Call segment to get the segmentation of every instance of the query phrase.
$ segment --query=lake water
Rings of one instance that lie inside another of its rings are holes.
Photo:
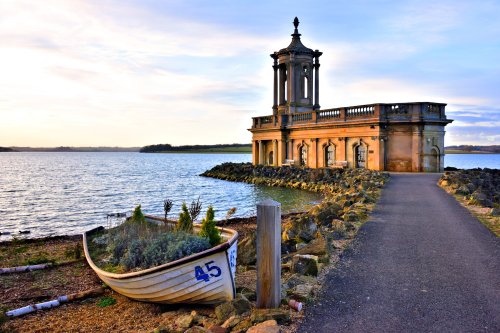
[[[197,176],[202,172],[224,162],[250,162],[251,154],[150,154],[128,153],[0,153],[0,233],[9,232],[13,234],[0,236],[0,240],[5,240],[22,230],[30,231],[29,237],[80,233],[92,227],[106,224],[106,213],[131,211],[139,203],[145,213],[163,215],[163,200],[168,197],[175,203],[170,216],[177,216],[183,201],[190,202],[200,197],[203,204],[202,216],[209,204],[216,209],[216,218],[224,218],[227,210],[233,207],[237,208],[236,216],[255,216],[255,204],[263,199],[271,198],[282,203],[283,212],[303,210],[320,199],[320,195],[303,191],[224,181]],[[445,155],[445,165],[463,168],[483,167],[500,168],[500,155],[451,155]]]
[[[478,168],[483,168],[500,169],[500,154],[446,154],[444,160],[445,167],[454,167],[464,169]]]
[[[216,210],[216,218],[224,218],[228,209],[234,207],[238,208],[235,216],[255,216],[256,203],[268,198],[281,202],[283,212],[301,210],[320,200],[320,194],[303,191],[224,181],[198,176],[202,172],[224,162],[251,162],[251,154],[151,154],[129,153],[62,153],[21,152],[21,153],[0,153],[0,233],[11,232],[11,235],[0,236],[0,240],[5,240],[22,230],[30,231],[29,237],[70,234],[77,234],[96,226],[106,224],[107,213],[131,211],[136,205],[141,204],[143,212],[156,215],[163,215],[163,199],[170,198],[175,204],[169,216],[178,216],[182,202],[189,203],[199,197],[204,206],[199,219],[203,216],[209,204]]]

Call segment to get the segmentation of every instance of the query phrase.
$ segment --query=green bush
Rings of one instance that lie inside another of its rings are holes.
[[[174,233],[169,233],[161,235],[161,237],[149,243],[144,252],[144,267],[152,267],[172,261],[177,260],[195,253],[201,252],[210,248],[211,246],[207,238],[201,238],[201,237],[183,232],[178,232]]]
[[[141,205],[138,205],[134,210],[131,220],[136,223],[141,224],[145,223],[146,221],[141,209]]]
[[[222,239],[220,232],[216,227],[216,222],[214,219],[214,211],[212,206],[209,206],[207,211],[206,216],[202,221],[201,229],[199,235],[202,237],[208,238],[211,245],[214,246],[220,243]]]
[[[177,231],[181,231],[185,232],[192,233],[193,229],[193,224],[190,213],[189,212],[187,206],[185,202],[183,202],[182,206],[182,210],[179,216],[179,219],[177,223],[176,230]]]

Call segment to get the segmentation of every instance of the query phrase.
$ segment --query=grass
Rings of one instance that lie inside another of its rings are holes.
[[[212,148],[191,150],[169,151],[163,151],[160,153],[173,153],[192,154],[196,154],[217,153],[233,154],[248,153],[252,153],[252,148],[250,147],[224,147],[222,148]]]
[[[451,149],[445,149],[445,154],[493,154],[492,152],[478,151],[470,151]]]
[[[0,247],[0,267],[12,267],[35,264],[52,262],[63,263],[73,261],[78,254],[78,246],[81,250],[80,240],[42,241],[44,240],[34,241],[29,244],[22,240],[12,240],[14,241],[3,243]]]
[[[112,297],[108,296],[104,296],[98,301],[96,305],[99,307],[105,307],[113,305],[116,303],[116,299],[115,299]]]

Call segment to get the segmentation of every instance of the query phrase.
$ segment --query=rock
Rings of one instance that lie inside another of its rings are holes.
[[[306,302],[311,298],[312,294],[313,286],[309,284],[300,284],[291,289],[287,290],[287,295],[291,298],[297,300],[297,301]]]
[[[252,322],[250,318],[247,318],[243,320],[232,329],[231,333],[241,333],[246,332],[248,328],[252,326]]]
[[[255,309],[253,310],[250,318],[252,323],[258,323],[263,322],[269,320],[276,320],[280,324],[290,324],[290,313],[288,310],[284,310],[277,308],[279,309]]]
[[[221,326],[224,328],[231,329],[242,321],[242,318],[239,316],[232,316],[226,320]]]
[[[295,273],[300,273],[298,274],[306,275],[317,276],[318,272],[318,257],[314,255],[306,255],[296,254],[292,259],[292,264],[291,271]]]
[[[309,242],[315,238],[316,234],[318,228],[314,221],[309,215],[303,215],[299,217],[292,218],[287,222],[283,226],[282,240],[287,241],[297,239],[297,238],[305,242]]]
[[[217,325],[213,325],[207,330],[211,333],[227,333],[228,331],[228,329]]]
[[[256,233],[251,233],[251,234],[242,239],[238,244],[238,248],[237,259],[238,265],[243,265],[245,266],[250,265],[254,265],[256,262]]]
[[[242,294],[238,294],[236,299],[229,302],[223,303],[215,308],[215,313],[217,318],[220,323],[224,322],[232,316],[240,315],[251,310],[251,304]]]
[[[284,282],[283,287],[285,289],[291,289],[297,286],[298,285],[304,284],[308,284],[313,285],[317,283],[317,281],[315,277],[298,274],[294,274],[291,276]]]
[[[242,287],[238,288],[237,289],[237,293],[241,294],[244,297],[248,300],[251,301],[255,301],[256,299],[256,291],[248,288]]]
[[[249,328],[247,332],[248,333],[279,333],[280,329],[276,321],[274,320],[268,320],[266,321]]]
[[[320,236],[312,241],[308,244],[304,244],[301,248],[297,248],[297,253],[300,254],[307,254],[320,256],[326,254],[327,252],[327,244],[325,239],[320,234]],[[299,243],[298,245],[304,243]]]
[[[183,315],[176,319],[175,322],[176,326],[182,329],[186,329],[190,327],[194,324],[194,317],[191,315]]]
[[[200,326],[194,326],[183,332],[186,333],[209,333],[210,331]]]

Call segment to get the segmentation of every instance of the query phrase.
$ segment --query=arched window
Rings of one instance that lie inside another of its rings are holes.
[[[299,150],[300,154],[300,165],[303,166],[307,166],[307,156],[308,150],[307,152],[307,147],[305,144],[301,146]]]
[[[326,167],[330,167],[334,165],[335,163],[335,146],[332,144],[328,144],[330,145],[325,146],[324,151],[324,156],[325,160],[324,164]]]
[[[366,166],[366,147],[362,144],[357,145],[354,150],[355,154],[355,162],[356,168],[365,168]]]
[[[306,98],[310,97],[308,95],[309,78],[308,76],[309,70],[307,66],[303,66],[302,74],[303,78],[302,87],[302,97],[304,98]]]

